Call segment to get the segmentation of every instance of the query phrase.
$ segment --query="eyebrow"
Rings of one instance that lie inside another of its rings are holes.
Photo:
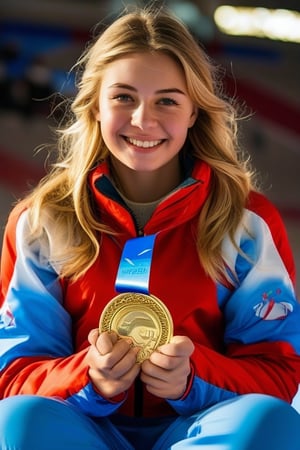
[[[155,94],[159,94],[176,93],[184,95],[186,95],[187,94],[183,91],[177,88],[167,88],[165,89],[161,89],[155,92]],[[135,92],[137,92],[137,89],[130,85],[125,84],[121,83],[115,83],[112,85],[108,87],[111,88],[117,88],[126,89]]]

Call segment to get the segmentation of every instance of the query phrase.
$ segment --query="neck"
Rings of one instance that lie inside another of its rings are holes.
[[[163,167],[159,168],[158,170],[149,172],[147,171],[139,172],[131,169],[123,165],[118,161],[112,159],[111,168],[111,172],[117,187],[121,191],[125,197],[134,202],[141,203],[147,203],[155,201],[166,195],[179,185],[182,177],[179,159],[176,158]]]

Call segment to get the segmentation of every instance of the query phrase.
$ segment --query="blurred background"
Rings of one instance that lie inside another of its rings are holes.
[[[241,123],[241,143],[250,154],[259,175],[264,191],[280,210],[288,231],[298,270],[297,292],[299,296],[300,288],[300,5],[299,0],[222,1],[216,0],[203,1],[199,0],[187,1],[172,0],[151,2],[159,6],[163,4],[167,6],[184,21],[216,64],[223,68],[225,89],[247,107],[251,117]],[[72,67],[92,37],[113,20],[125,6],[136,4],[140,6],[148,3],[120,0],[9,0],[1,0],[0,5],[0,244],[8,214],[14,202],[39,180],[44,173],[45,152],[36,152],[37,148],[44,143],[53,143],[59,113],[49,114],[58,101],[57,93],[70,99],[76,92]]]

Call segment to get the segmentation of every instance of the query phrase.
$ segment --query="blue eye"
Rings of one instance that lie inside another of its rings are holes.
[[[165,105],[176,105],[178,104],[174,99],[166,97],[167,98],[163,98],[159,100],[159,103]]]
[[[121,102],[127,102],[132,100],[132,97],[130,95],[126,94],[119,94],[113,97],[114,100],[117,100]]]

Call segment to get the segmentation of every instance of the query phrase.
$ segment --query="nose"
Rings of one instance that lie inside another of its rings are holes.
[[[146,103],[140,103],[132,113],[131,122],[132,125],[139,128],[143,130],[149,128],[153,127],[156,125],[157,121],[155,114],[152,107],[149,105],[144,104]]]

